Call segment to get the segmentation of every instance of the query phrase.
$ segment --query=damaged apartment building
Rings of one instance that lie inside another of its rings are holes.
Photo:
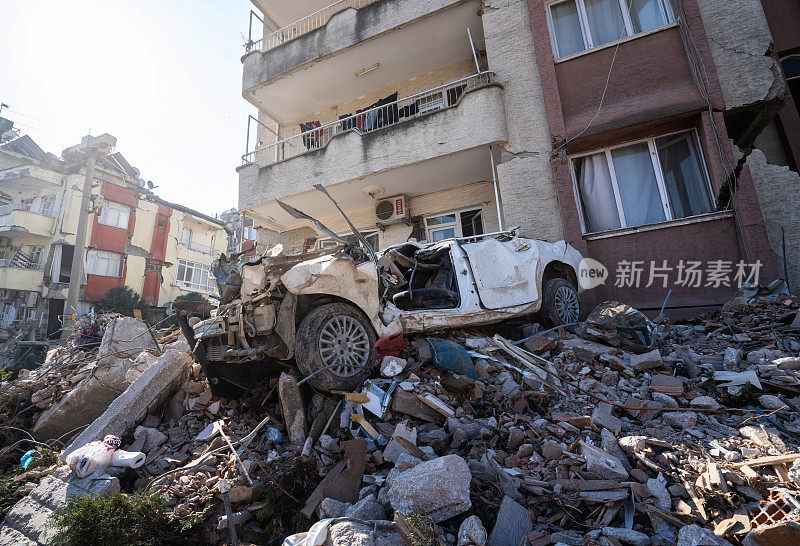
[[[86,239],[85,266],[77,312],[84,315],[97,306],[111,288],[125,286],[132,288],[152,307],[166,307],[180,295],[196,292],[211,296],[217,291],[209,268],[214,258],[227,249],[227,236],[224,222],[179,205],[166,202],[153,194],[151,187],[118,151],[98,156],[89,209],[82,212],[89,215]],[[0,155],[0,327],[15,329],[27,324],[37,337],[59,336],[72,266],[86,165],[84,150],[89,139],[102,137],[115,144],[114,136],[84,137],[84,142],[63,151],[61,157],[45,152],[27,135],[20,136],[9,120],[0,119],[4,127]]]
[[[299,251],[334,244],[306,221],[296,219],[277,205],[276,198],[314,217],[347,239],[352,237],[344,221],[314,185],[324,186],[376,249],[413,239],[428,242],[519,228],[520,235],[551,241],[563,239],[608,268],[606,283],[584,294],[586,307],[609,298],[629,302],[643,309],[697,310],[726,302],[738,282],[786,277],[792,291],[800,285],[797,154],[800,143],[797,109],[787,90],[798,76],[799,16],[795,2],[775,0],[539,0],[341,0],[255,0],[243,62],[243,97],[258,108],[258,118],[248,119],[247,151],[239,168],[241,213],[258,227],[258,243]],[[737,277],[737,266],[750,266],[747,277]],[[686,274],[691,267],[709,277]]]

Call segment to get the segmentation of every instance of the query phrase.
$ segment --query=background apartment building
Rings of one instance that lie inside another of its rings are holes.
[[[129,286],[154,308],[167,306],[179,296],[195,291],[212,297],[217,291],[209,267],[214,258],[227,249],[227,236],[223,222],[181,206],[165,202],[152,193],[138,171],[117,151],[98,158],[90,210],[81,212],[80,208],[85,172],[85,160],[79,144],[64,151],[61,157],[45,152],[28,136],[18,136],[5,119],[4,141],[0,145],[0,197],[4,202],[0,211],[0,327],[13,327],[27,322],[43,337],[59,331],[69,284],[79,214],[89,214],[84,278],[77,313],[86,313],[104,298],[109,289],[119,286]]]
[[[734,288],[728,284],[645,286],[651,263],[672,268],[690,262],[761,263],[760,280],[774,279],[781,245],[764,217],[797,222],[797,215],[782,211],[771,166],[758,170],[759,144],[774,151],[763,131],[775,125],[772,115],[786,102],[785,87],[759,0],[483,0],[351,0],[336,2],[253,0],[259,12],[251,21],[263,22],[263,34],[252,39],[243,58],[243,97],[259,108],[259,118],[248,125],[248,150],[240,168],[240,211],[259,225],[260,243],[281,242],[294,251],[328,243],[305,221],[294,219],[275,203],[278,198],[324,222],[337,232],[348,232],[329,201],[312,187],[321,183],[378,248],[414,238],[431,241],[519,227],[522,235],[553,241],[564,239],[613,270],[608,283],[586,294],[587,304],[614,298],[657,310],[672,289],[668,308],[694,308],[726,302]],[[643,264],[642,285],[615,284],[613,267],[628,261]],[[748,66],[738,66],[725,56],[742,46]],[[748,97],[741,94],[748,83],[755,89]]]

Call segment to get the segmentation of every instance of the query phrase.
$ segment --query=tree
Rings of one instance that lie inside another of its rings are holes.
[[[175,298],[175,301],[194,301],[207,303],[210,301],[206,297],[201,294],[197,292],[190,292],[187,294],[180,295]]]
[[[147,307],[146,302],[135,291],[128,287],[120,286],[109,289],[101,303],[106,312],[114,312],[128,316],[133,316],[135,308],[144,311]]]

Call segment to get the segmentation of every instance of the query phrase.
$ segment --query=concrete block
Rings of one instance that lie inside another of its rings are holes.
[[[146,417],[150,409],[164,402],[177,388],[186,376],[192,361],[188,354],[170,349],[165,352],[161,357],[130,385],[126,391],[114,400],[102,414],[71,443],[61,456],[65,457],[79,447],[110,434],[121,437],[134,428]]]
[[[471,506],[469,491],[471,479],[470,471],[465,461],[457,455],[448,455],[433,460],[421,463],[397,476],[393,481],[388,496],[392,508],[406,514],[424,512],[435,522],[443,521],[469,510]]]

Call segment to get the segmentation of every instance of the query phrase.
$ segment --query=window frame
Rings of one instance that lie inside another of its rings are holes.
[[[485,217],[485,211],[486,207],[482,206],[474,206],[456,210],[426,215],[424,217],[425,234],[427,242],[433,242],[431,236],[431,231],[440,231],[445,229],[449,229],[453,224],[455,236],[453,238],[463,238],[463,231],[461,219],[461,214],[467,212],[480,211],[483,234],[487,233],[486,226],[484,221]],[[433,226],[428,226],[428,219],[450,215],[455,216],[455,222]],[[446,238],[442,240],[447,240],[451,238]],[[479,237],[479,234],[474,237]]]
[[[570,156],[570,171],[572,179],[573,191],[581,225],[582,234],[586,236],[671,222],[684,220],[715,212],[714,208],[715,198],[709,170],[701,142],[696,128],[691,128],[624,142],[611,146]],[[655,140],[683,134],[691,135],[699,155],[697,159],[701,169],[701,173],[705,179],[705,189],[712,205],[712,210],[699,214],[678,218],[674,217],[657,147]],[[629,226],[626,220],[611,151],[635,145],[641,143],[647,143],[652,166],[654,170],[656,182],[665,216],[665,220],[636,226]],[[584,214],[583,203],[578,183],[575,165],[576,160],[604,152],[608,167],[620,222],[620,226],[611,230],[597,231],[589,231]]]
[[[211,295],[216,293],[216,280],[209,266],[201,263],[183,259],[178,259],[176,265],[175,276],[173,280],[174,285],[186,291],[194,291]],[[206,284],[204,285],[195,280],[195,271],[200,276],[204,271],[206,274]],[[191,270],[192,281],[185,281],[187,270]],[[183,278],[179,280],[179,273],[183,268]]]
[[[122,276],[123,262],[124,257],[123,254],[97,249],[89,249],[86,254],[86,262],[85,267],[87,275],[94,275],[115,278],[119,278]],[[90,264],[95,263],[100,259],[106,260],[110,264],[112,259],[117,261],[117,271],[115,275],[110,275],[103,273],[98,273],[90,270]]]
[[[192,237],[193,233],[191,228],[183,227],[181,233],[181,238],[180,243],[188,247],[192,241]],[[188,232],[188,237],[186,236]]]
[[[110,201],[105,201],[102,206],[100,214],[97,217],[97,224],[122,229],[128,229],[130,222],[131,208],[123,204]],[[109,223],[107,220],[112,211],[116,213],[116,223]],[[124,225],[119,225],[121,217],[123,219],[122,212],[125,212],[125,220]]]
[[[629,4],[627,0],[617,0],[621,11],[626,34],[616,40],[594,46],[584,0],[553,0],[546,5],[546,17],[554,60],[559,60],[572,57],[616,43],[620,41],[639,36],[661,29],[676,22],[669,0],[656,0],[665,23],[657,27],[639,32],[635,32],[630,14]],[[585,46],[583,50],[563,56],[559,54],[558,47],[552,15],[552,7],[566,2],[575,2],[583,42]]]
[[[335,239],[331,238],[323,238],[325,239],[320,239],[317,243],[319,249],[328,248],[332,248],[341,243]],[[373,251],[378,251],[378,247],[380,243],[380,236],[378,230],[365,231],[359,230],[359,232],[364,238],[368,240],[372,236],[376,236],[378,240],[377,241],[378,244],[373,249]],[[344,234],[337,234],[341,237],[352,235],[352,231]]]

